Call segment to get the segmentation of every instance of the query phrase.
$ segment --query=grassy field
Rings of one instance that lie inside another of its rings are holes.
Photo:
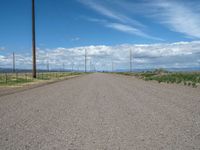
[[[37,74],[37,78],[35,79],[32,78],[32,74],[30,73],[0,73],[0,86],[16,86],[26,84],[37,82],[44,81],[56,80],[63,79],[70,76],[79,75],[83,74],[85,73],[69,72],[42,72]]]
[[[143,79],[147,81],[154,80],[159,82],[160,83],[164,82],[167,83],[172,83],[181,84],[189,86],[196,87],[200,85],[200,72],[170,72],[163,70],[159,69],[161,70],[147,71],[149,72],[135,73],[118,73],[120,74],[132,76],[135,76],[139,78]]]

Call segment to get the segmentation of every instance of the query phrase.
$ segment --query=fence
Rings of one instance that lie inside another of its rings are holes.
[[[16,85],[21,84],[35,82],[33,81],[52,80],[61,79],[68,76],[73,75],[78,75],[81,73],[69,72],[39,72],[37,73],[37,77],[36,79],[32,78],[32,73],[30,72],[17,72],[15,73],[0,73],[0,85]]]

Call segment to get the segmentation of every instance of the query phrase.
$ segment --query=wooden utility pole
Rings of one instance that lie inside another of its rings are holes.
[[[132,72],[132,49],[130,49],[130,72]]]
[[[112,73],[114,70],[114,62],[112,60]]]
[[[47,61],[47,72],[49,72],[50,71],[49,66],[49,56],[48,54]]]
[[[49,69],[49,62],[47,62],[47,72],[51,71]]]
[[[15,73],[15,53],[13,51],[13,73]]]
[[[65,63],[63,63],[63,72],[65,72]]]
[[[87,50],[85,48],[85,72],[87,72]]]
[[[72,61],[72,73],[74,70],[74,63]]]
[[[32,69],[32,77],[34,78],[38,77],[36,75],[36,48],[35,33],[35,0],[32,0],[32,60],[33,58],[32,63],[33,63],[32,66],[33,64]]]
[[[90,58],[90,72],[92,72],[92,62]]]
[[[78,63],[78,65],[77,68],[78,66],[77,71],[79,72],[80,63]]]

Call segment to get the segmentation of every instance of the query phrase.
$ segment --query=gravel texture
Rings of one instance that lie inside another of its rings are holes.
[[[187,150],[200,149],[200,90],[183,86],[162,84],[140,80],[133,77],[129,77],[118,75],[96,73],[40,87],[0,97],[0,150],[80,150],[159,150]]]

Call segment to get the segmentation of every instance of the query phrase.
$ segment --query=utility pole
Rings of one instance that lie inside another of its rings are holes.
[[[78,63],[77,73],[78,72],[79,72],[80,63]]]
[[[92,62],[90,58],[90,72],[92,72]]]
[[[35,0],[32,0],[32,60],[33,58],[32,62],[33,60],[32,73],[32,77],[35,78],[37,77],[36,72],[36,48],[35,33]]]
[[[74,64],[73,61],[71,65],[73,66],[71,66],[72,68],[72,73],[74,70]]]
[[[85,48],[85,72],[87,72],[87,50]]]
[[[63,73],[65,70],[65,64],[63,62]]]
[[[13,73],[15,73],[15,53],[13,51]]]
[[[47,62],[47,72],[49,72],[49,62]]]
[[[112,60],[112,73],[114,70],[114,64]]]
[[[49,54],[47,52],[47,65],[46,63],[47,67],[47,72],[49,72]]]
[[[130,72],[132,72],[132,49],[130,49]]]

